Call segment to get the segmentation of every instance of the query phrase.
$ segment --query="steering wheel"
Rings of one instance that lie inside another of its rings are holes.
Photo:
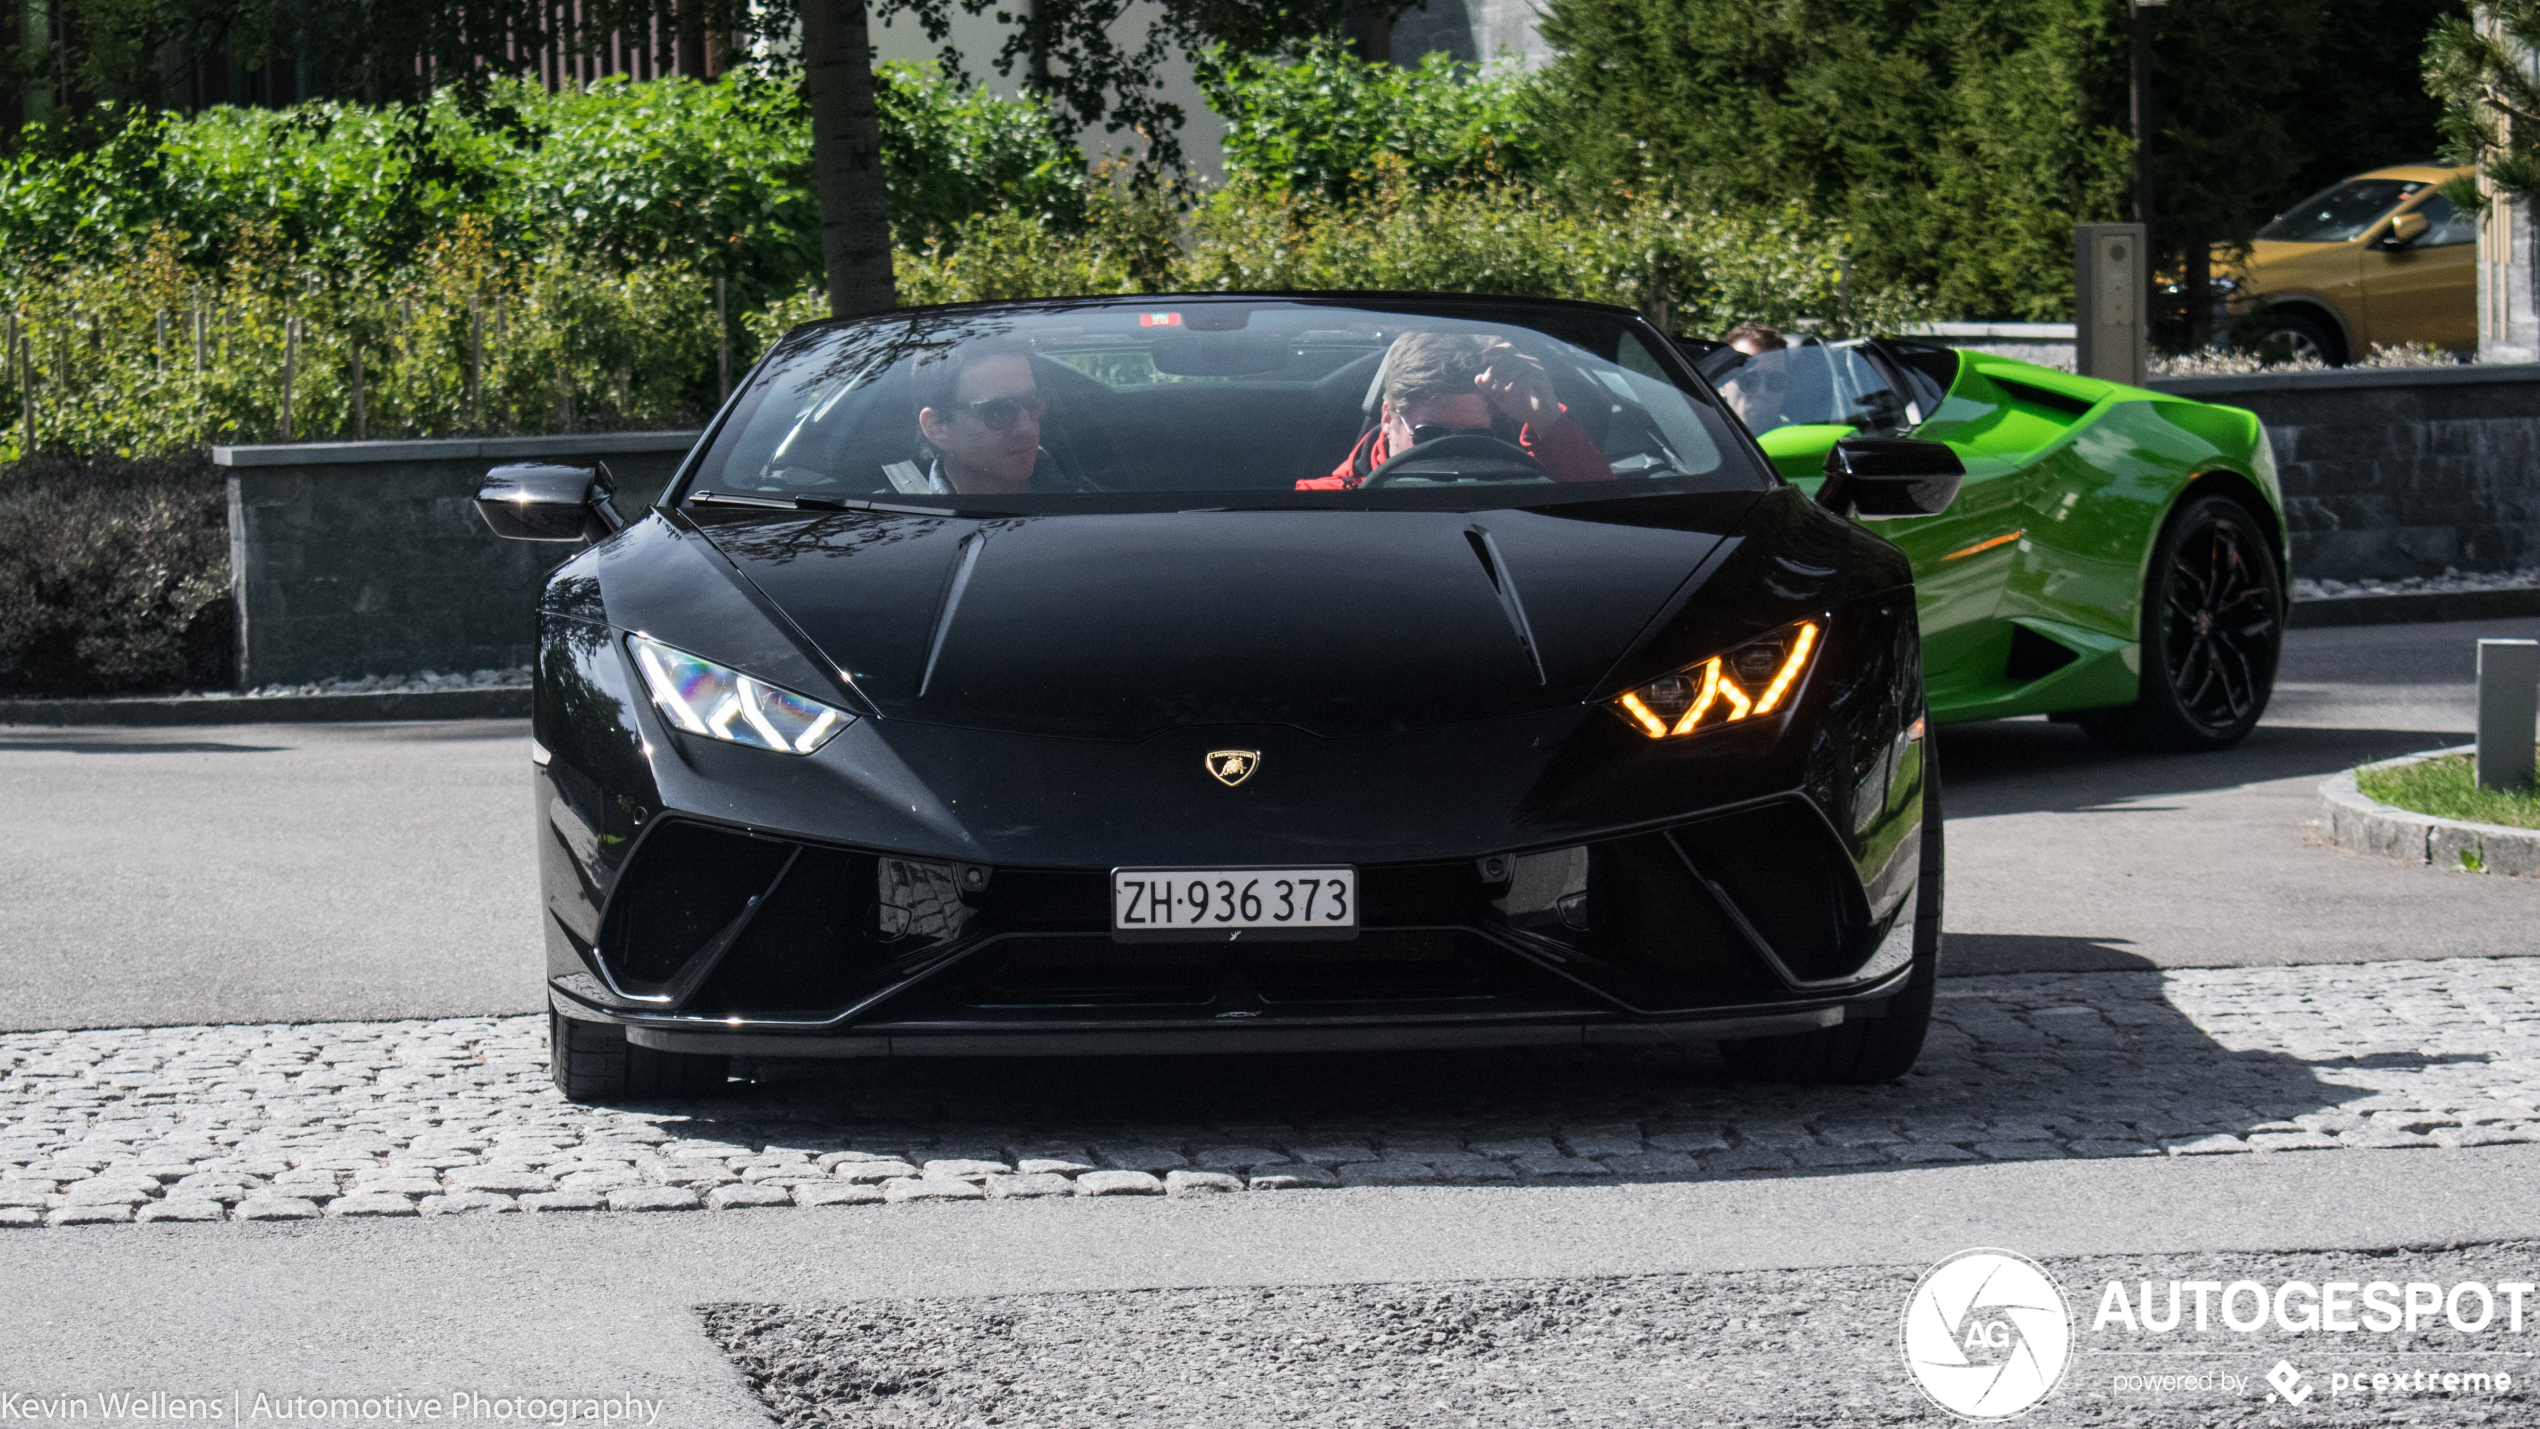
[[[1408,479],[1433,480],[1550,480],[1549,475],[1533,456],[1516,444],[1482,433],[1460,433],[1413,445],[1393,455],[1370,472],[1361,489],[1375,488]]]

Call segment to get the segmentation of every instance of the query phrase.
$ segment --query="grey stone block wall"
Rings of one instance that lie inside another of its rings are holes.
[[[2283,482],[2295,573],[2303,578],[2349,580],[2520,570],[2540,564],[2540,365],[2482,365],[2457,368],[2352,370],[2153,380],[2156,389],[2255,411],[2267,425]]]
[[[228,469],[229,519],[241,689],[363,676],[523,666],[531,656],[531,604],[548,570],[574,552],[569,545],[510,541],[494,537],[472,506],[486,468],[505,461],[605,461],[619,485],[619,508],[631,516],[658,497],[697,436],[693,431],[450,441],[377,442],[214,448],[214,462]]]
[[[698,434],[683,431],[467,441],[386,442],[215,448],[215,463],[229,469],[230,523],[241,688],[351,677],[520,666],[530,659],[530,603],[544,576],[572,547],[495,539],[473,510],[472,497],[486,468],[504,460],[607,461],[620,486],[619,508],[632,516],[663,489]],[[2284,483],[2298,576],[2345,580],[2520,569],[2540,564],[2540,364],[2154,379],[2153,388],[2254,410],[2267,424]]]

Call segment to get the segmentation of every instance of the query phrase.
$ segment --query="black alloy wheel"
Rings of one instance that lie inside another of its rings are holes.
[[[567,1100],[579,1103],[607,1103],[634,1100],[695,1098],[718,1094],[727,1089],[731,1059],[721,1056],[666,1052],[631,1044],[624,1027],[567,1018],[550,1008],[550,1076]]]
[[[1945,847],[1940,781],[1934,741],[1927,735],[1923,742],[1923,801],[1911,971],[1906,987],[1887,1001],[1884,1016],[1851,1018],[1836,1026],[1800,1033],[1723,1042],[1718,1051],[1732,1075],[1745,1080],[1786,1082],[1807,1085],[1866,1085],[1895,1080],[1910,1071],[1924,1045],[1933,1011],[1942,950]]]
[[[2267,315],[2265,336],[2260,345],[2261,354],[2283,360],[2313,360],[2330,367],[2344,366],[2348,359],[2344,343],[2328,324],[2306,313],[2278,310]]]
[[[2222,495],[2191,497],[2173,516],[2156,546],[2143,600],[2140,689],[2133,705],[2084,712],[2078,721],[2091,737],[2116,748],[2193,753],[2229,748],[2255,728],[2270,699],[2284,632],[2285,604],[2282,582],[2270,545],[2246,507]]]

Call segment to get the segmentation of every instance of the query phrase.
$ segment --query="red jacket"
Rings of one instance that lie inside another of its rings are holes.
[[[1565,407],[1561,416],[1539,433],[1531,422],[1520,428],[1518,445],[1537,460],[1556,481],[1569,482],[1613,480],[1612,469],[1576,422],[1567,419]],[[1299,479],[1297,490],[1354,490],[1390,455],[1382,425],[1366,433],[1328,477]]]

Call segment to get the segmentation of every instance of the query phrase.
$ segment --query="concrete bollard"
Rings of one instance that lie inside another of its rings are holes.
[[[2476,734],[2475,778],[2480,787],[2499,790],[2526,790],[2533,787],[2535,724],[2540,724],[2540,640],[2483,639],[2478,642],[2478,700]]]

